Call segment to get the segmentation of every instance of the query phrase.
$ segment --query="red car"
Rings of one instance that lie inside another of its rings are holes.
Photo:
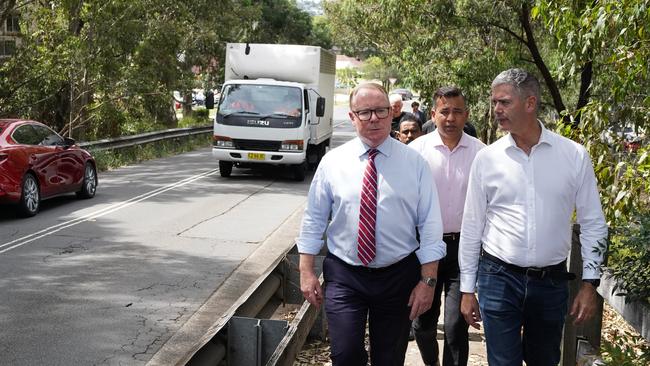
[[[17,204],[18,212],[23,216],[33,216],[37,214],[43,199],[74,192],[81,198],[91,198],[96,194],[97,182],[96,164],[91,154],[75,145],[75,140],[61,136],[45,125],[35,121],[15,119],[0,119],[0,203]]]

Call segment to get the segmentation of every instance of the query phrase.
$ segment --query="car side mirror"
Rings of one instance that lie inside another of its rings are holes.
[[[76,142],[75,140],[69,137],[64,137],[64,141],[63,146],[67,148],[74,145]]]
[[[316,108],[316,116],[319,117],[323,117],[325,113],[326,98],[322,97],[318,97],[317,99]]]
[[[215,100],[214,99],[214,93],[211,91],[210,91],[206,93],[205,98],[205,105],[206,109],[213,109]]]

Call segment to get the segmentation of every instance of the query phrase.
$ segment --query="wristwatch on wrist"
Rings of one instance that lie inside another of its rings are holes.
[[[424,283],[428,286],[433,288],[436,286],[437,280],[436,278],[428,277],[422,277],[421,280]]]
[[[597,288],[598,287],[600,283],[600,279],[584,279],[581,281],[588,283],[589,283],[595,288]]]

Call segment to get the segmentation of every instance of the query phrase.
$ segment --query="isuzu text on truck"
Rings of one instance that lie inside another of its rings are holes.
[[[233,166],[244,167],[260,164],[289,165],[296,180],[304,180],[307,167],[317,165],[329,145],[332,134],[335,73],[335,54],[316,46],[229,43],[226,50],[225,81],[222,88],[214,123],[213,154],[219,161],[220,175],[226,177],[231,175]]]

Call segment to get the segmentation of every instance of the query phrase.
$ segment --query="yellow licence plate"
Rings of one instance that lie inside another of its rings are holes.
[[[248,153],[248,159],[251,160],[265,160],[265,154],[261,153]]]

